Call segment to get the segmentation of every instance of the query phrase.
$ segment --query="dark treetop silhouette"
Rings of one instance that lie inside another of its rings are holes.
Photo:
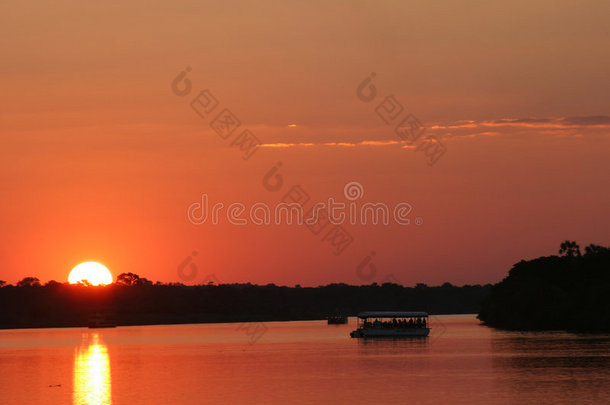
[[[566,241],[561,244],[559,252],[562,256],[541,257],[530,261],[522,261],[514,265],[505,279],[491,288],[489,296],[484,299],[478,318],[488,325],[506,329],[533,330],[565,330],[583,332],[610,332],[610,248],[589,244],[582,255],[578,245],[572,241]]]
[[[490,287],[480,285],[457,287],[448,283],[435,287],[419,284],[413,288],[393,284],[354,286],[338,284],[316,287],[282,287],[271,284],[263,286],[247,284],[234,284],[187,286],[175,283],[171,284],[154,283],[133,273],[124,273],[118,276],[115,283],[107,286],[73,285],[51,281],[41,287],[37,279],[27,277],[15,286],[10,285],[0,288],[0,328],[50,327],[67,326],[86,326],[90,316],[99,313],[109,316],[120,325],[291,320],[324,319],[330,314],[354,315],[365,310],[404,310],[415,309],[435,313],[477,313],[480,302]]]

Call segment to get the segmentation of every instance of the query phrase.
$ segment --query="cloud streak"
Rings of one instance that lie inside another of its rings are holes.
[[[557,129],[592,128],[610,128],[610,116],[585,116],[583,117],[547,118],[507,118],[489,121],[459,121],[453,124],[441,125],[432,125],[429,129],[436,130],[459,129],[468,128],[472,129],[476,128],[503,127],[535,128],[544,129]]]
[[[309,143],[286,143],[282,142],[274,143],[268,143],[260,145],[260,147],[267,148],[281,148],[304,147],[351,147],[349,148],[364,146],[374,147],[387,146],[401,146],[405,148],[413,147],[408,145],[404,141],[388,140],[365,140],[358,142],[331,142]]]
[[[610,135],[610,116],[584,116],[582,117],[545,118],[506,118],[495,120],[481,121],[463,120],[445,124],[435,124],[427,126],[427,131],[422,137],[434,136],[443,141],[448,141],[460,139],[464,140],[482,138],[512,136],[524,133],[543,136],[564,135],[581,137],[587,135]],[[375,133],[385,138],[377,139],[364,139],[356,141],[335,140],[331,139],[309,142],[287,142],[280,140],[276,142],[264,143],[259,147],[266,148],[298,148],[321,147],[351,148],[362,147],[397,147],[403,149],[413,149],[417,147],[398,138],[394,139],[389,139],[393,134],[392,128],[383,128],[377,128]],[[344,128],[344,132],[350,132]],[[333,135],[327,134],[329,138]]]

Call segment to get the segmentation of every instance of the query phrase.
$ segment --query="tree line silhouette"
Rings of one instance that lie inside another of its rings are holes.
[[[559,256],[542,257],[528,261],[522,261],[514,265],[505,279],[491,288],[489,295],[483,300],[478,318],[488,325],[505,329],[528,330],[565,330],[579,332],[610,332],[610,248],[591,244],[585,247],[585,254],[581,253],[579,245],[573,241],[565,241],[560,245]]]
[[[118,325],[166,324],[218,322],[271,321],[324,319],[331,314],[353,315],[366,310],[413,310],[426,311],[432,314],[453,313],[477,313],[481,299],[488,293],[490,285],[467,285],[460,287],[446,283],[440,286],[430,286],[419,284],[412,288],[390,283],[357,286],[340,284],[312,287],[241,284],[213,284],[189,286],[178,283],[155,283],[134,273],[123,273],[118,276],[115,283],[105,286],[92,286],[85,283],[73,284],[50,281],[43,286],[36,277],[27,277],[12,286],[0,281],[0,328],[86,326],[91,315],[101,313],[114,319]]]

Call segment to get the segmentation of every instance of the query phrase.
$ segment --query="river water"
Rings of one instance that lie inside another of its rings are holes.
[[[481,326],[473,315],[433,316],[431,336],[422,339],[374,340],[351,339],[348,332],[355,327],[355,318],[347,325],[329,325],[321,321],[121,327],[113,329],[88,329],[84,328],[0,330],[0,404],[11,404],[377,404],[606,404],[610,403],[610,335],[577,335],[560,332],[530,333],[500,331]]]

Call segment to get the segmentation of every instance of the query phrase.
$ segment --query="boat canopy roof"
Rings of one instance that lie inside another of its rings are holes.
[[[429,315],[425,312],[404,312],[382,311],[368,311],[366,312],[362,312],[358,314],[358,318],[364,319],[369,318],[396,318],[417,317],[428,317]]]

